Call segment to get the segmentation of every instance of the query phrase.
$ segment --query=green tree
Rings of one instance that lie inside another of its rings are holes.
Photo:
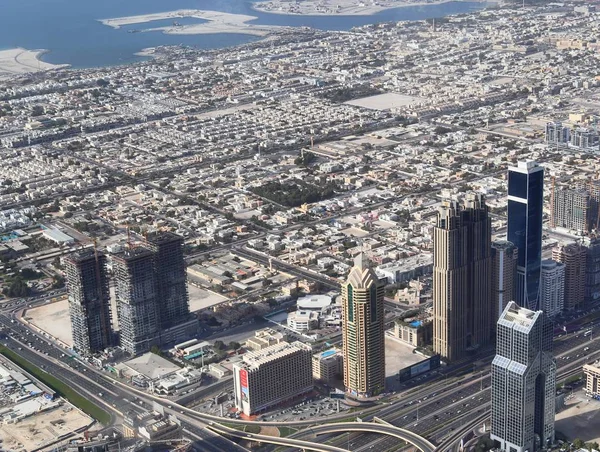
[[[40,277],[40,273],[32,269],[28,268],[22,268],[20,272],[21,276],[26,280],[30,280],[39,278]]]
[[[434,133],[437,135],[444,135],[452,131],[451,130],[451,129],[447,127],[442,126],[438,126],[434,129]]]
[[[162,356],[163,354],[161,348],[157,345],[153,345],[151,348],[150,352],[159,356]]]
[[[58,275],[54,277],[52,287],[54,289],[59,289],[64,287],[65,285],[65,281],[63,277],[59,275]]]
[[[226,347],[224,342],[220,340],[214,341],[213,348],[218,351],[223,350],[226,348]]]
[[[28,296],[31,292],[30,288],[25,281],[21,276],[18,276],[14,279],[13,279],[9,286],[3,289],[3,294],[9,297],[24,297]]]
[[[240,343],[235,341],[231,341],[228,345],[229,348],[233,350],[238,350],[241,346],[241,344]]]
[[[585,448],[585,442],[579,438],[576,438],[572,443],[574,448],[579,449]]]

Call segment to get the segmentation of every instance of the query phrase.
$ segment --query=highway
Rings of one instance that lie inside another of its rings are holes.
[[[1,341],[6,346],[36,366],[69,384],[75,390],[81,394],[86,396],[111,414],[114,422],[120,423],[124,413],[131,411],[141,413],[152,408],[153,399],[147,398],[135,392],[126,390],[122,386],[114,384],[101,375],[77,360],[67,355],[61,356],[66,352],[32,332],[16,321],[12,322],[6,315],[0,313],[0,325],[9,336]],[[244,451],[245,449],[205,428],[206,423],[194,418],[186,418],[179,412],[166,408],[165,411],[177,415],[182,422],[182,426],[194,443],[196,450],[209,452],[236,451]],[[163,401],[164,405],[168,405],[168,401]]]
[[[6,345],[37,366],[70,383],[74,388],[105,407],[117,421],[128,410],[141,411],[148,409],[154,401],[164,406],[166,412],[177,414],[182,420],[189,435],[203,445],[204,450],[236,450],[242,448],[204,428],[209,422],[220,422],[224,419],[194,411],[168,400],[162,399],[114,381],[103,372],[67,356],[67,351],[57,346],[41,335],[33,332],[14,318],[14,311],[25,303],[33,304],[44,303],[42,299],[34,301],[29,300],[13,304],[6,313],[0,314],[0,325],[8,332],[9,338],[3,341]],[[481,359],[481,367],[474,376],[472,363],[444,368],[440,371],[433,372],[419,385],[415,381],[404,386],[404,391],[389,399],[386,405],[365,409],[355,414],[367,422],[376,415],[392,425],[409,430],[438,444],[487,412],[489,404],[489,359]],[[584,335],[584,331],[596,326],[598,321],[586,322],[579,321],[581,330],[555,339],[555,352],[560,375],[571,375],[579,370],[582,364],[600,353],[600,341]],[[397,443],[397,439],[379,438],[374,434],[363,433],[359,434],[354,433],[335,438],[328,434],[335,447],[340,447],[351,438],[354,451],[373,446],[383,451]],[[336,419],[348,418],[348,413],[336,416],[322,417],[288,423],[278,422],[256,422],[260,425],[304,427]],[[254,423],[227,418],[226,423],[243,425]],[[289,439],[299,439],[310,432],[302,431]]]
[[[209,429],[221,434],[247,440],[255,440],[256,442],[287,446],[291,446],[305,450],[311,450],[319,452],[345,452],[346,449],[313,442],[305,441],[283,437],[277,437],[257,434],[247,433],[218,424],[210,424]]]
[[[437,444],[443,444],[443,440],[449,436],[454,436],[466,425],[472,425],[475,420],[481,417],[489,418],[490,396],[490,359],[483,361],[483,365],[474,375],[472,366],[467,366],[460,376],[437,376],[438,381],[429,381],[426,387],[418,387],[411,390],[398,401],[390,401],[389,405],[379,410],[376,416],[395,426],[407,429],[424,437]],[[589,329],[586,327],[579,332],[555,340],[557,363],[557,382],[581,372],[581,366],[593,358],[600,357],[600,341],[583,336],[583,331]],[[352,450],[367,450],[372,447],[377,450],[387,450],[395,445],[397,441],[372,434],[352,434],[328,437],[329,444],[340,446],[352,443]],[[294,438],[312,438],[310,430],[303,430],[293,435]],[[365,422],[373,418],[370,414],[362,417]],[[582,350],[589,346],[587,353]]]

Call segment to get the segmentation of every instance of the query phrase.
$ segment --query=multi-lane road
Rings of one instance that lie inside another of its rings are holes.
[[[8,336],[1,342],[6,346],[36,366],[69,384],[73,389],[86,396],[111,414],[117,423],[122,419],[123,414],[132,411],[140,413],[152,408],[153,400],[145,397],[133,391],[128,391],[121,386],[113,383],[89,367],[67,355],[60,349],[46,339],[31,331],[17,321],[4,314],[0,314],[0,326]],[[185,434],[195,441],[195,450],[211,452],[234,451],[241,451],[246,450],[233,442],[210,431],[205,428],[206,423],[186,416],[168,408],[168,401],[164,401],[165,410],[176,414],[181,419]]]
[[[425,385],[408,384],[402,393],[397,394],[375,409],[365,409],[361,417],[368,421],[375,415],[394,426],[409,430],[439,444],[445,438],[489,411],[490,393],[489,358],[479,359],[479,368],[474,370],[472,364],[448,367],[429,376]],[[98,370],[69,356],[66,352],[41,334],[31,330],[14,318],[14,312],[22,304],[15,304],[0,314],[0,326],[9,334],[3,343],[37,366],[70,383],[72,387],[105,408],[118,421],[124,413],[131,410],[139,412],[149,409],[156,398],[148,394],[115,382]],[[555,340],[555,354],[560,375],[570,375],[590,359],[600,355],[600,340],[594,340],[591,334],[586,336],[584,332],[594,327],[597,321],[584,326],[581,330]],[[240,446],[207,430],[205,426],[220,419],[182,407],[171,401],[158,399],[164,410],[178,415],[182,421],[186,434],[197,441],[199,450],[243,450]],[[366,450],[373,448],[384,451],[395,446],[398,441],[368,433],[354,434],[326,437],[334,447],[347,447],[352,443],[351,450]],[[325,418],[292,423],[276,422],[261,423],[261,425],[293,425],[300,427],[323,422]],[[293,436],[311,440],[310,431]],[[30,301],[26,303],[42,303],[44,300]],[[232,423],[241,422],[227,419]],[[326,422],[336,417],[328,417]]]
[[[454,369],[448,374],[437,375],[434,381],[428,380],[427,386],[410,388],[407,394],[403,394],[399,400],[390,400],[388,405],[378,410],[376,416],[395,426],[407,429],[427,438],[437,444],[441,444],[446,437],[451,436],[475,419],[489,414],[490,404],[490,365],[491,359],[480,360],[480,367],[474,370],[472,364],[462,369]],[[589,330],[589,325],[578,332],[570,334],[555,341],[555,353],[557,364],[557,382],[581,372],[582,365],[591,360],[600,357],[600,340],[590,340],[590,336],[584,336],[584,331]],[[351,450],[358,451],[373,449],[378,450],[391,450],[398,441],[373,434],[348,434],[328,437],[329,444],[340,447],[351,444]],[[293,436],[300,438],[310,439],[312,435],[310,431],[302,431]],[[361,417],[366,421],[373,419],[371,415]]]

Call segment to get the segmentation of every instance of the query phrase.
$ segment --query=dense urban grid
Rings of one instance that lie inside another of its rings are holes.
[[[595,328],[600,320],[600,137],[597,124],[600,113],[600,13],[593,2],[501,6],[435,20],[376,24],[337,33],[306,28],[270,30],[264,40],[229,49],[200,50],[179,46],[152,49],[153,60],[126,66],[81,70],[61,69],[22,75],[0,82],[0,386],[0,437],[6,450],[165,450],[238,451],[248,450],[391,451],[412,448],[425,452],[465,449],[478,451],[599,450],[600,424],[594,416],[600,406],[600,345]],[[262,2],[257,7],[302,13],[299,2]]]

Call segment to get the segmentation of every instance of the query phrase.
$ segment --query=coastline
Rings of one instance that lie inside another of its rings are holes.
[[[58,69],[66,68],[71,65],[65,64],[59,65],[47,63],[41,60],[41,56],[49,51],[42,49],[30,50],[18,47],[17,48],[0,50],[0,80],[5,80],[17,76],[29,73],[34,73]]]
[[[202,10],[181,9],[167,12],[123,17],[104,19],[98,19],[103,24],[118,29],[124,26],[136,24],[143,24],[159,20],[184,18],[193,18],[205,20],[207,22],[196,24],[167,26],[163,27],[148,28],[140,30],[142,32],[160,31],[167,34],[180,34],[178,35],[201,34],[235,33],[259,36],[265,36],[278,29],[286,28],[287,27],[251,24],[247,23],[258,18],[257,17],[248,15],[227,13],[218,11]]]
[[[392,9],[407,7],[416,7],[440,5],[451,3],[462,3],[466,2],[489,3],[489,0],[438,0],[428,1],[418,0],[414,2],[403,0],[384,0],[375,5],[362,4],[361,0],[306,0],[300,4],[296,4],[296,0],[271,0],[252,3],[251,8],[258,12],[271,14],[297,16],[368,16]]]

